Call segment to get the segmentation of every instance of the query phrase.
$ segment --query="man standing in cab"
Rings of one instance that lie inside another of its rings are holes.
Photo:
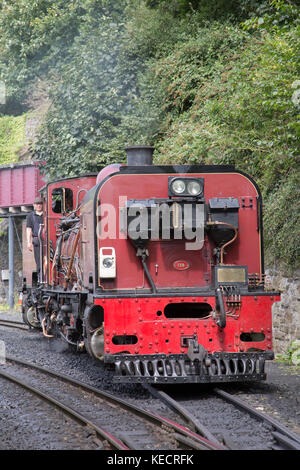
[[[38,282],[41,282],[40,276],[41,272],[41,261],[40,244],[41,234],[43,222],[43,201],[41,197],[37,197],[34,202],[33,206],[34,210],[27,216],[26,223],[27,247],[29,251],[33,251],[36,264],[37,268],[37,278]]]

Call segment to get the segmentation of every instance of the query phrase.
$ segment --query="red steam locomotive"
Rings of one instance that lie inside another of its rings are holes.
[[[267,290],[264,281],[262,220],[262,200],[258,187],[249,176],[229,165],[213,166],[152,166],[153,147],[135,146],[127,149],[127,165],[108,165],[97,175],[88,175],[51,182],[40,191],[44,201],[44,226],[40,236],[43,265],[42,279],[37,283],[34,271],[24,265],[23,320],[32,327],[41,328],[45,337],[52,338],[59,336],[78,350],[86,350],[95,358],[115,369],[114,380],[120,382],[177,383],[265,380],[265,360],[272,359],[272,303],[279,300],[279,293]]]

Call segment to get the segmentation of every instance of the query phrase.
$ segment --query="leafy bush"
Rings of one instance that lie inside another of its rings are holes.
[[[4,164],[17,162],[19,159],[18,151],[24,146],[25,142],[25,127],[26,115],[16,117],[6,116],[0,117],[0,165]]]
[[[97,30],[89,29],[83,30],[69,49],[69,61],[61,65],[53,76],[54,85],[51,93],[52,105],[38,140],[33,149],[33,156],[46,162],[46,168],[48,175],[52,177],[56,176],[75,175],[79,172],[94,170],[99,166],[111,163],[114,159],[118,160],[122,159],[125,143],[128,138],[128,130],[131,126],[128,116],[133,112],[136,96],[134,63],[132,69],[125,68],[120,56],[120,49],[121,27],[113,24],[108,17]]]
[[[256,15],[250,18],[243,23],[244,28],[248,30],[258,30],[279,33],[289,31],[290,28],[300,24],[299,9],[297,5],[292,1],[278,0],[272,0],[261,8],[256,8]]]
[[[98,24],[103,16],[109,12],[112,17],[115,13],[118,17],[126,1],[117,0],[2,0],[0,6],[0,79],[6,83],[7,93],[7,102],[2,112],[19,112],[37,78],[45,78],[50,70],[68,61],[68,49],[73,43],[74,39],[79,33],[80,28],[85,25],[87,21],[91,24]]]
[[[300,366],[300,340],[293,340],[285,354],[279,354],[277,357],[279,360],[286,361],[294,366],[296,366],[296,368]]]
[[[199,89],[208,82],[216,71],[216,63],[219,67],[220,62],[226,62],[236,48],[239,48],[245,39],[245,34],[230,25],[222,24],[217,23],[200,29],[196,38],[188,38],[177,45],[169,55],[156,61],[154,69],[156,83],[162,94],[162,106],[164,111],[173,115],[180,115],[192,106]]]
[[[252,175],[263,190],[265,218],[265,240],[268,260],[281,259],[292,268],[299,265],[299,251],[295,242],[299,232],[297,187],[298,183],[300,77],[299,72],[299,15],[293,1],[275,0],[237,0],[209,2],[202,0],[15,0],[3,0],[0,5],[0,79],[6,83],[7,104],[0,109],[1,113],[22,114],[29,94],[39,78],[44,83],[50,84],[51,105],[37,142],[32,149],[33,157],[46,162],[46,170],[49,178],[78,174],[115,161],[123,161],[125,145],[136,143],[155,144],[155,159],[157,163],[217,164],[230,163]],[[8,148],[4,137],[2,149]]]
[[[189,55],[181,52],[186,48],[185,44],[175,53],[159,61],[157,65],[164,72],[156,74],[157,84],[163,92],[163,105],[165,112],[163,134],[157,145],[156,161],[160,163],[185,163],[232,164],[253,176],[261,187],[265,202],[265,239],[269,262],[279,258],[291,267],[299,266],[299,250],[295,241],[299,232],[298,180],[297,175],[299,148],[299,109],[294,87],[298,69],[299,34],[294,29],[278,34],[267,34],[262,38],[242,34],[229,28],[224,36],[226,55],[218,54],[218,48],[208,54],[208,60],[198,64],[199,74],[197,78],[196,53],[191,54],[194,62],[190,64]],[[212,27],[201,34],[201,42],[205,43],[204,35],[211,46],[219,43],[212,40]]]

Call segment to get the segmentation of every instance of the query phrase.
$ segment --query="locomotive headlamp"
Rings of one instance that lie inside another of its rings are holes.
[[[187,188],[190,195],[195,196],[199,195],[201,193],[202,189],[202,187],[199,182],[195,181],[192,181],[188,183]]]
[[[116,276],[116,262],[115,249],[111,247],[102,247],[101,249],[100,247],[99,260],[99,274],[100,278],[115,278]]]
[[[107,257],[102,260],[102,265],[106,268],[110,268],[113,264],[114,261],[113,258],[109,257]]]
[[[203,197],[204,185],[204,178],[190,177],[179,178],[177,177],[169,177],[168,182],[168,197],[172,196],[197,197]]]
[[[171,187],[172,191],[177,194],[183,194],[181,193],[185,192],[186,187],[185,182],[179,179],[176,179],[176,180],[172,182]]]

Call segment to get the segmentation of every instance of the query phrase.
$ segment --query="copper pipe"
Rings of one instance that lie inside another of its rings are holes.
[[[225,263],[223,263],[224,253],[224,248],[229,245],[233,243],[237,237],[238,232],[236,227],[231,224],[223,222],[216,221],[214,222],[208,222],[208,225],[225,225],[232,228],[233,229],[235,233],[232,239],[224,244],[221,248],[220,259],[220,263],[221,265]]]
[[[74,243],[71,257],[68,268],[65,278],[64,283],[64,289],[68,288],[67,287],[67,284],[70,279],[71,271],[73,263],[75,256],[78,243],[80,235],[80,230],[78,230]]]
[[[51,300],[51,296],[49,296],[46,302],[45,308],[45,312],[48,313],[48,308]]]
[[[220,264],[222,265],[223,264],[224,250],[225,247],[233,243],[237,237],[237,230],[234,226],[230,224],[225,224],[227,225],[231,225],[235,232],[234,237],[228,242],[224,244],[221,248]]]
[[[42,327],[44,336],[49,338],[53,338],[55,336],[47,334],[45,324],[46,320],[46,316],[42,321]]]
[[[50,328],[52,328],[52,323],[56,318],[57,313],[55,312],[53,312],[50,318]]]

